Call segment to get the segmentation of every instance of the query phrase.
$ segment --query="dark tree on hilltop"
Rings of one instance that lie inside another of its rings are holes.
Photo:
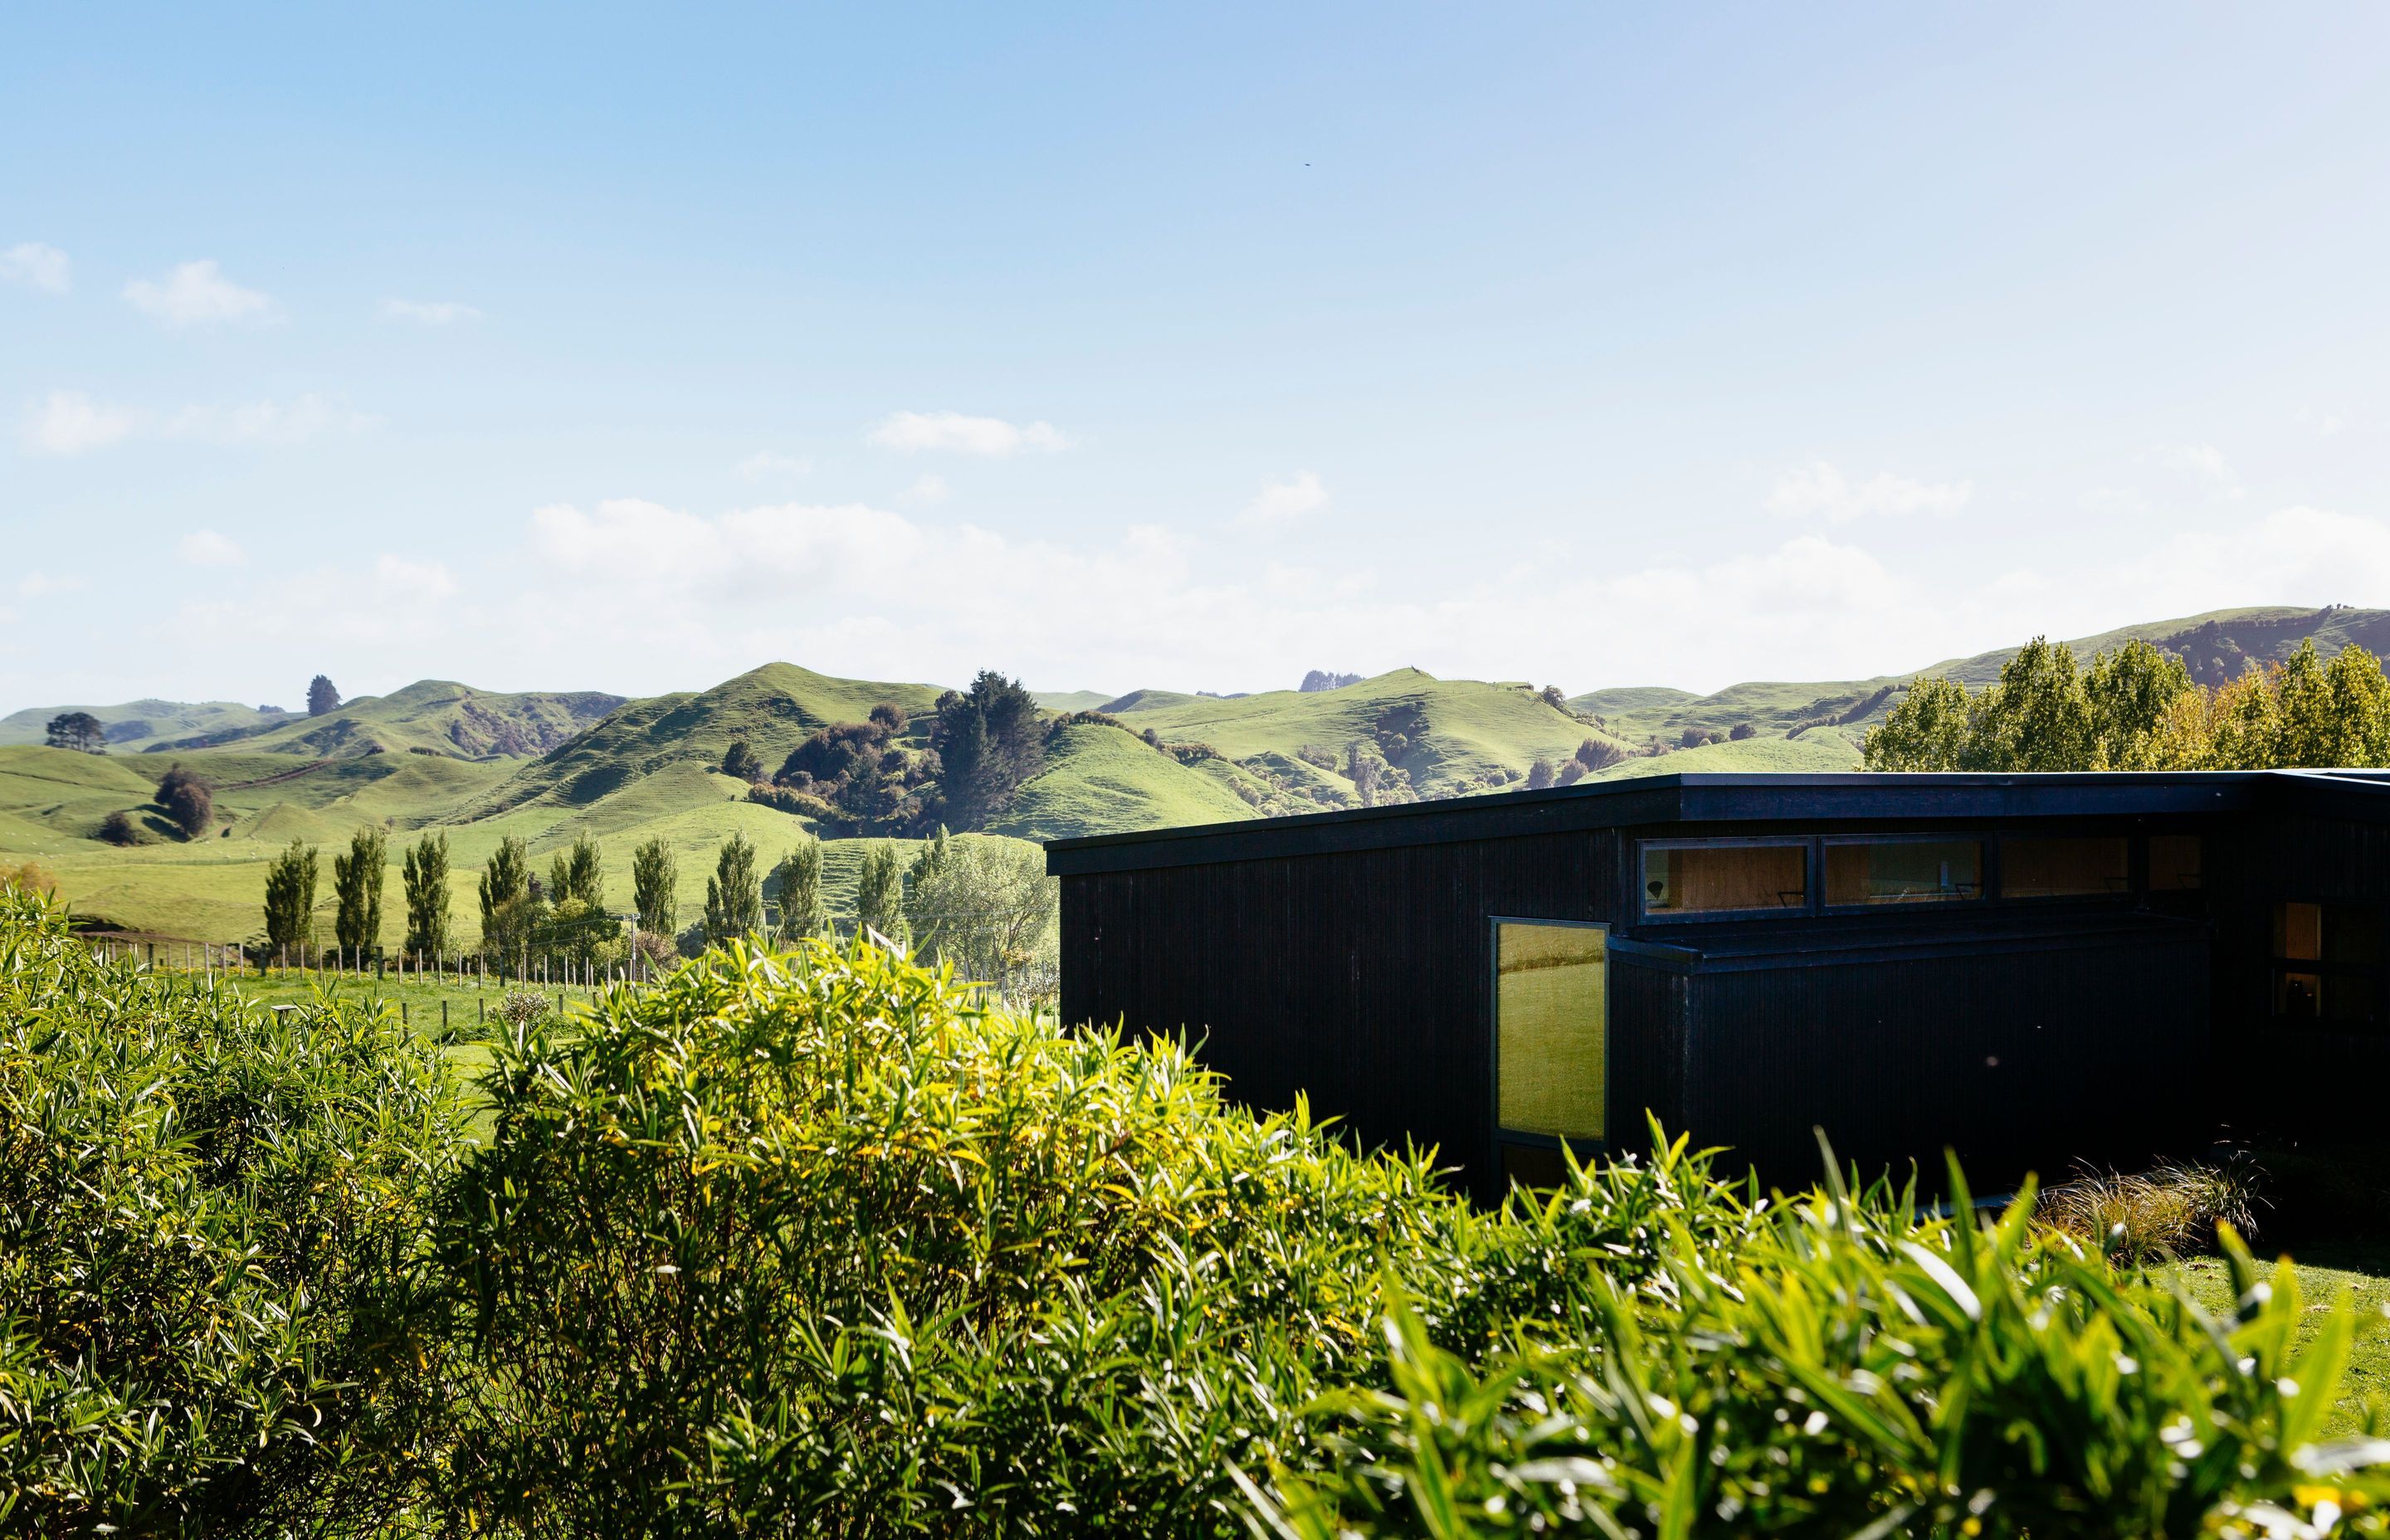
[[[1564,712],[1568,711],[1566,696],[1560,687],[1553,685],[1547,685],[1539,693],[1542,699],[1554,709]]]
[[[1019,785],[1035,772],[1043,757],[1043,737],[1034,699],[1022,685],[993,671],[982,671],[968,693],[950,692],[940,699],[932,741],[940,756],[948,822],[963,828],[982,828],[1007,810]]]
[[[102,724],[89,712],[73,712],[58,714],[45,725],[45,746],[93,753],[104,752],[107,733]]]
[[[308,687],[306,700],[308,712],[311,716],[321,716],[338,708],[341,703],[341,696],[328,676],[319,674],[312,679]]]
[[[159,782],[154,799],[188,841],[203,834],[212,822],[212,789],[209,783],[194,773],[186,770],[178,763],[171,766]]]
[[[721,766],[722,773],[743,781],[753,782],[762,778],[763,765],[760,758],[745,739],[733,741],[726,751]]]

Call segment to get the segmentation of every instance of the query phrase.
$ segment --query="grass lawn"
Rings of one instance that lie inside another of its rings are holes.
[[[2343,1433],[2360,1431],[2369,1398],[2390,1418],[2390,1238],[2372,1237],[2309,1244],[2294,1259],[2306,1323],[2300,1333],[2301,1345],[2311,1340],[2324,1315],[2345,1292],[2358,1316],[2339,1400],[2327,1424],[2327,1432]],[[2232,1304],[2229,1274],[2221,1260],[2200,1257],[2178,1264],[2175,1270],[2194,1300],[2210,1310],[2222,1311]]]

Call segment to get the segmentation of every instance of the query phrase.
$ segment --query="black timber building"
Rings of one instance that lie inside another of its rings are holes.
[[[1646,1113],[1792,1184],[1816,1174],[1815,1127],[1847,1159],[1936,1170],[1946,1146],[1987,1176],[2092,1160],[2131,1161],[2204,1139],[2222,1123],[2260,1124],[2301,1115],[2379,1115],[2390,1054],[2390,771],[2063,775],[1684,775],[1048,843],[1048,871],[1060,878],[1064,1020],[1189,1034],[1240,1101],[1338,1116],[1366,1143],[1433,1145],[1480,1194],[1556,1172],[1563,1140],[1584,1152],[1642,1147]]]

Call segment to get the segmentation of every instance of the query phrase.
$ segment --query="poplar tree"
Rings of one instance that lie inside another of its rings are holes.
[[[551,860],[548,898],[555,905],[577,898],[592,911],[603,910],[604,876],[601,854],[595,841],[585,831],[567,851],[559,851]]]
[[[904,879],[893,844],[881,841],[871,841],[864,853],[858,883],[857,905],[858,926],[869,929],[901,945],[906,942],[909,934],[904,911]]]
[[[736,832],[721,846],[715,874],[708,879],[704,930],[708,943],[717,943],[760,930],[763,921],[761,884],[755,870],[755,849],[741,832]]]
[[[446,835],[423,835],[405,856],[403,870],[407,915],[405,946],[408,951],[441,956],[450,947],[450,901],[448,844]]]
[[[265,879],[264,915],[268,944],[276,950],[306,944],[312,938],[312,918],[318,872],[318,852],[294,837],[290,845],[269,864]]]
[[[381,901],[388,845],[382,829],[365,825],[353,832],[348,853],[333,856],[333,877],[337,905],[335,926],[339,945],[352,953],[378,947],[381,928]]]
[[[635,905],[638,929],[658,935],[671,937],[676,928],[676,860],[663,839],[654,838],[637,847],[634,853]]]
[[[822,841],[809,834],[801,834],[797,844],[785,854],[773,873],[781,912],[778,938],[784,942],[827,934],[829,926],[821,882]]]
[[[504,838],[479,879],[478,892],[483,950],[495,950],[502,958],[511,955],[522,938],[517,916],[529,893],[530,879],[527,851],[523,840],[511,836]]]

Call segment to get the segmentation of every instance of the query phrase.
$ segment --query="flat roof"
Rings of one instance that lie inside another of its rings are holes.
[[[2007,773],[1666,774],[1367,808],[1062,839],[1046,842],[1048,875],[1073,875],[1505,838],[1595,828],[1682,824],[1842,820],[1988,820],[2215,815],[2299,802],[2302,809],[2378,821],[2390,815],[2390,770]]]

